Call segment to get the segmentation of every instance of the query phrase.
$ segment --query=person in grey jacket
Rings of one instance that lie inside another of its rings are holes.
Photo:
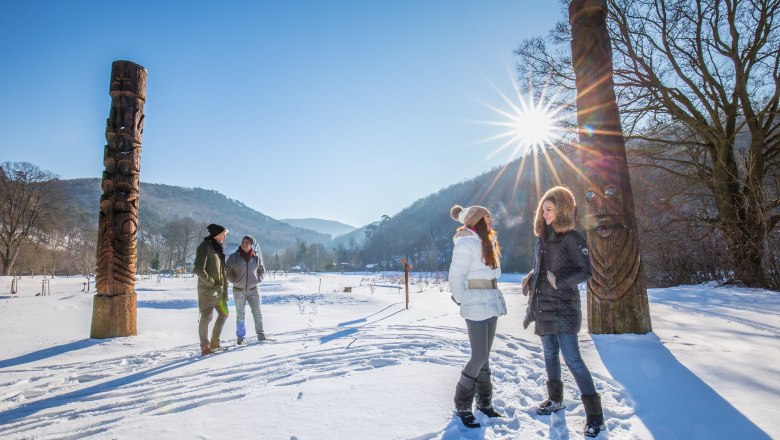
[[[263,327],[262,316],[260,308],[260,300],[258,290],[258,284],[263,280],[265,271],[262,256],[259,250],[255,251],[256,239],[248,235],[243,237],[239,248],[227,258],[227,278],[233,285],[233,294],[236,310],[236,326],[237,344],[242,345],[246,334],[245,315],[245,306],[248,301],[254,320],[255,331],[260,342],[266,339]]]
[[[206,227],[209,233],[197,248],[193,272],[198,278],[197,288],[198,292],[198,304],[200,313],[199,326],[199,338],[203,356],[209,354],[220,349],[220,337],[223,326],[228,317],[227,296],[228,281],[225,272],[225,257],[222,243],[226,238],[228,231],[225,227],[217,224],[210,224]],[[216,309],[217,315],[210,342],[208,338],[208,326]]]
[[[460,307],[460,314],[465,319],[471,351],[471,357],[462,370],[456,389],[454,400],[456,412],[465,427],[472,428],[480,427],[472,411],[472,405],[476,397],[477,409],[488,417],[503,417],[492,406],[492,386],[489,356],[495,335],[498,317],[507,314],[507,307],[502,293],[497,287],[497,278],[501,276],[500,260],[501,250],[492,227],[493,222],[487,209],[480,206],[472,206],[465,208],[455,204],[450,211],[451,218],[464,224],[458,230],[453,240],[455,244],[448,279],[453,294],[452,298]]]
[[[576,203],[573,194],[565,187],[557,186],[547,191],[540,201],[535,215],[534,232],[538,238],[535,248],[534,269],[522,280],[523,294],[530,294],[529,303],[524,322],[524,328],[535,320],[535,333],[541,337],[546,371],[548,398],[537,407],[537,414],[546,415],[564,409],[560,355],[561,353],[579,389],[586,414],[585,436],[594,437],[605,428],[600,397],[596,391],[592,377],[580,354],[577,336],[580,330],[582,320],[580,294],[577,286],[591,277],[591,265],[587,240],[575,228]]]

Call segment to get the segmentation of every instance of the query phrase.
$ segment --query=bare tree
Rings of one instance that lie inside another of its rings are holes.
[[[695,192],[702,208],[688,220],[718,231],[728,252],[734,278],[748,285],[770,287],[764,262],[769,250],[767,241],[780,222],[780,192],[777,181],[780,158],[780,128],[778,110],[780,103],[780,0],[608,0],[608,21],[613,52],[615,87],[626,137],[635,154],[641,154],[640,165],[657,168],[700,189]],[[522,59],[517,68],[538,87],[545,84],[561,93],[557,96],[565,106],[573,103],[574,84],[568,47],[563,50],[548,49],[544,40],[538,38],[523,42],[516,52]],[[560,47],[570,39],[568,25],[560,23],[547,40]]]
[[[86,291],[89,291],[89,284],[96,272],[97,266],[97,260],[95,250],[97,243],[97,230],[84,214],[79,216],[81,221],[73,222],[68,232],[67,241],[67,248],[69,259],[77,273],[86,278]]]
[[[55,201],[61,197],[57,178],[53,174],[27,162],[5,162],[0,165],[0,263],[2,263],[2,275],[9,275],[12,269],[22,244],[28,239],[33,231],[43,225],[47,216],[52,215],[56,207]]]
[[[168,222],[163,226],[162,235],[167,247],[168,252],[166,268],[173,269],[173,266],[182,267],[185,265],[189,250],[193,247],[198,237],[198,233],[206,228],[203,224],[188,216],[174,219]]]

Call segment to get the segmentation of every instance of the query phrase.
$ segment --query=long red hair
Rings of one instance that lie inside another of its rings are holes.
[[[487,224],[484,217],[475,224],[473,229],[481,239],[482,251],[482,260],[489,268],[497,269],[500,265],[501,248],[497,240],[496,230],[488,229]],[[460,229],[466,228],[466,226],[462,226]]]

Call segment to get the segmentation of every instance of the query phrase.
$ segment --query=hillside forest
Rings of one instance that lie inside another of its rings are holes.
[[[542,173],[538,185],[527,161],[517,160],[464,182],[457,183],[419,200],[392,216],[387,215],[368,225],[338,237],[292,226],[269,217],[215,191],[142,183],[137,240],[139,273],[185,273],[193,260],[195,248],[205,234],[206,223],[219,222],[230,229],[226,249],[232,252],[246,233],[257,238],[268,269],[280,271],[399,271],[401,258],[408,258],[416,271],[447,271],[453,246],[452,236],[459,225],[448,216],[452,204],[485,206],[491,211],[502,250],[502,269],[506,272],[527,272],[532,265],[534,240],[532,221],[539,194],[556,183],[552,173]],[[4,202],[0,220],[0,270],[5,274],[94,275],[100,181],[96,179],[60,180],[53,174],[28,163],[7,163],[0,164],[0,193]],[[674,225],[695,207],[668,195],[676,188],[669,179],[659,179],[653,170],[633,167],[632,174],[642,245],[641,256],[649,286],[663,286],[729,280],[728,260],[717,234]],[[571,188],[578,196],[584,192],[574,172],[562,165],[557,173],[561,184]],[[765,261],[777,264],[780,237],[775,233],[767,245],[768,257]],[[27,201],[38,210],[20,215],[7,207],[10,200],[19,205]],[[777,266],[767,268],[768,274],[776,274]]]

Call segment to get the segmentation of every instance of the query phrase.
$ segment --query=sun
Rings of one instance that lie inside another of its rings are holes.
[[[480,123],[500,127],[500,132],[484,140],[479,143],[493,143],[499,140],[500,144],[485,159],[490,158],[503,151],[510,150],[508,161],[533,153],[544,152],[549,149],[554,149],[557,141],[562,138],[561,129],[558,125],[560,108],[553,105],[551,100],[546,99],[543,93],[537,97],[531,92],[526,96],[515,87],[515,101],[496,89],[506,105],[501,108],[485,103],[480,103],[498,115],[498,119],[487,121],[477,121]]]
[[[512,138],[522,145],[531,146],[537,146],[541,147],[550,144],[560,136],[557,133],[558,127],[556,126],[557,120],[552,112],[542,106],[540,102],[537,106],[531,101],[531,106],[523,109],[512,117],[513,126],[511,129]]]
[[[562,183],[558,170],[560,164],[570,167],[578,174],[583,174],[560,148],[568,143],[574,145],[570,139],[572,132],[567,109],[570,103],[559,102],[558,96],[546,97],[547,85],[539,93],[535,93],[533,87],[528,87],[527,93],[521,92],[516,82],[512,80],[514,94],[508,96],[491,84],[505,104],[497,107],[480,101],[480,104],[496,113],[497,117],[490,120],[474,121],[481,124],[498,127],[497,133],[477,143],[482,144],[487,143],[497,144],[482,160],[487,161],[502,152],[508,152],[508,156],[491,183],[487,185],[481,197],[486,197],[498,180],[516,159],[520,159],[515,180],[515,187],[511,196],[512,201],[518,191],[528,191],[525,187],[521,188],[522,175],[528,162],[533,173],[537,198],[541,197],[543,174],[548,173],[558,185]]]

